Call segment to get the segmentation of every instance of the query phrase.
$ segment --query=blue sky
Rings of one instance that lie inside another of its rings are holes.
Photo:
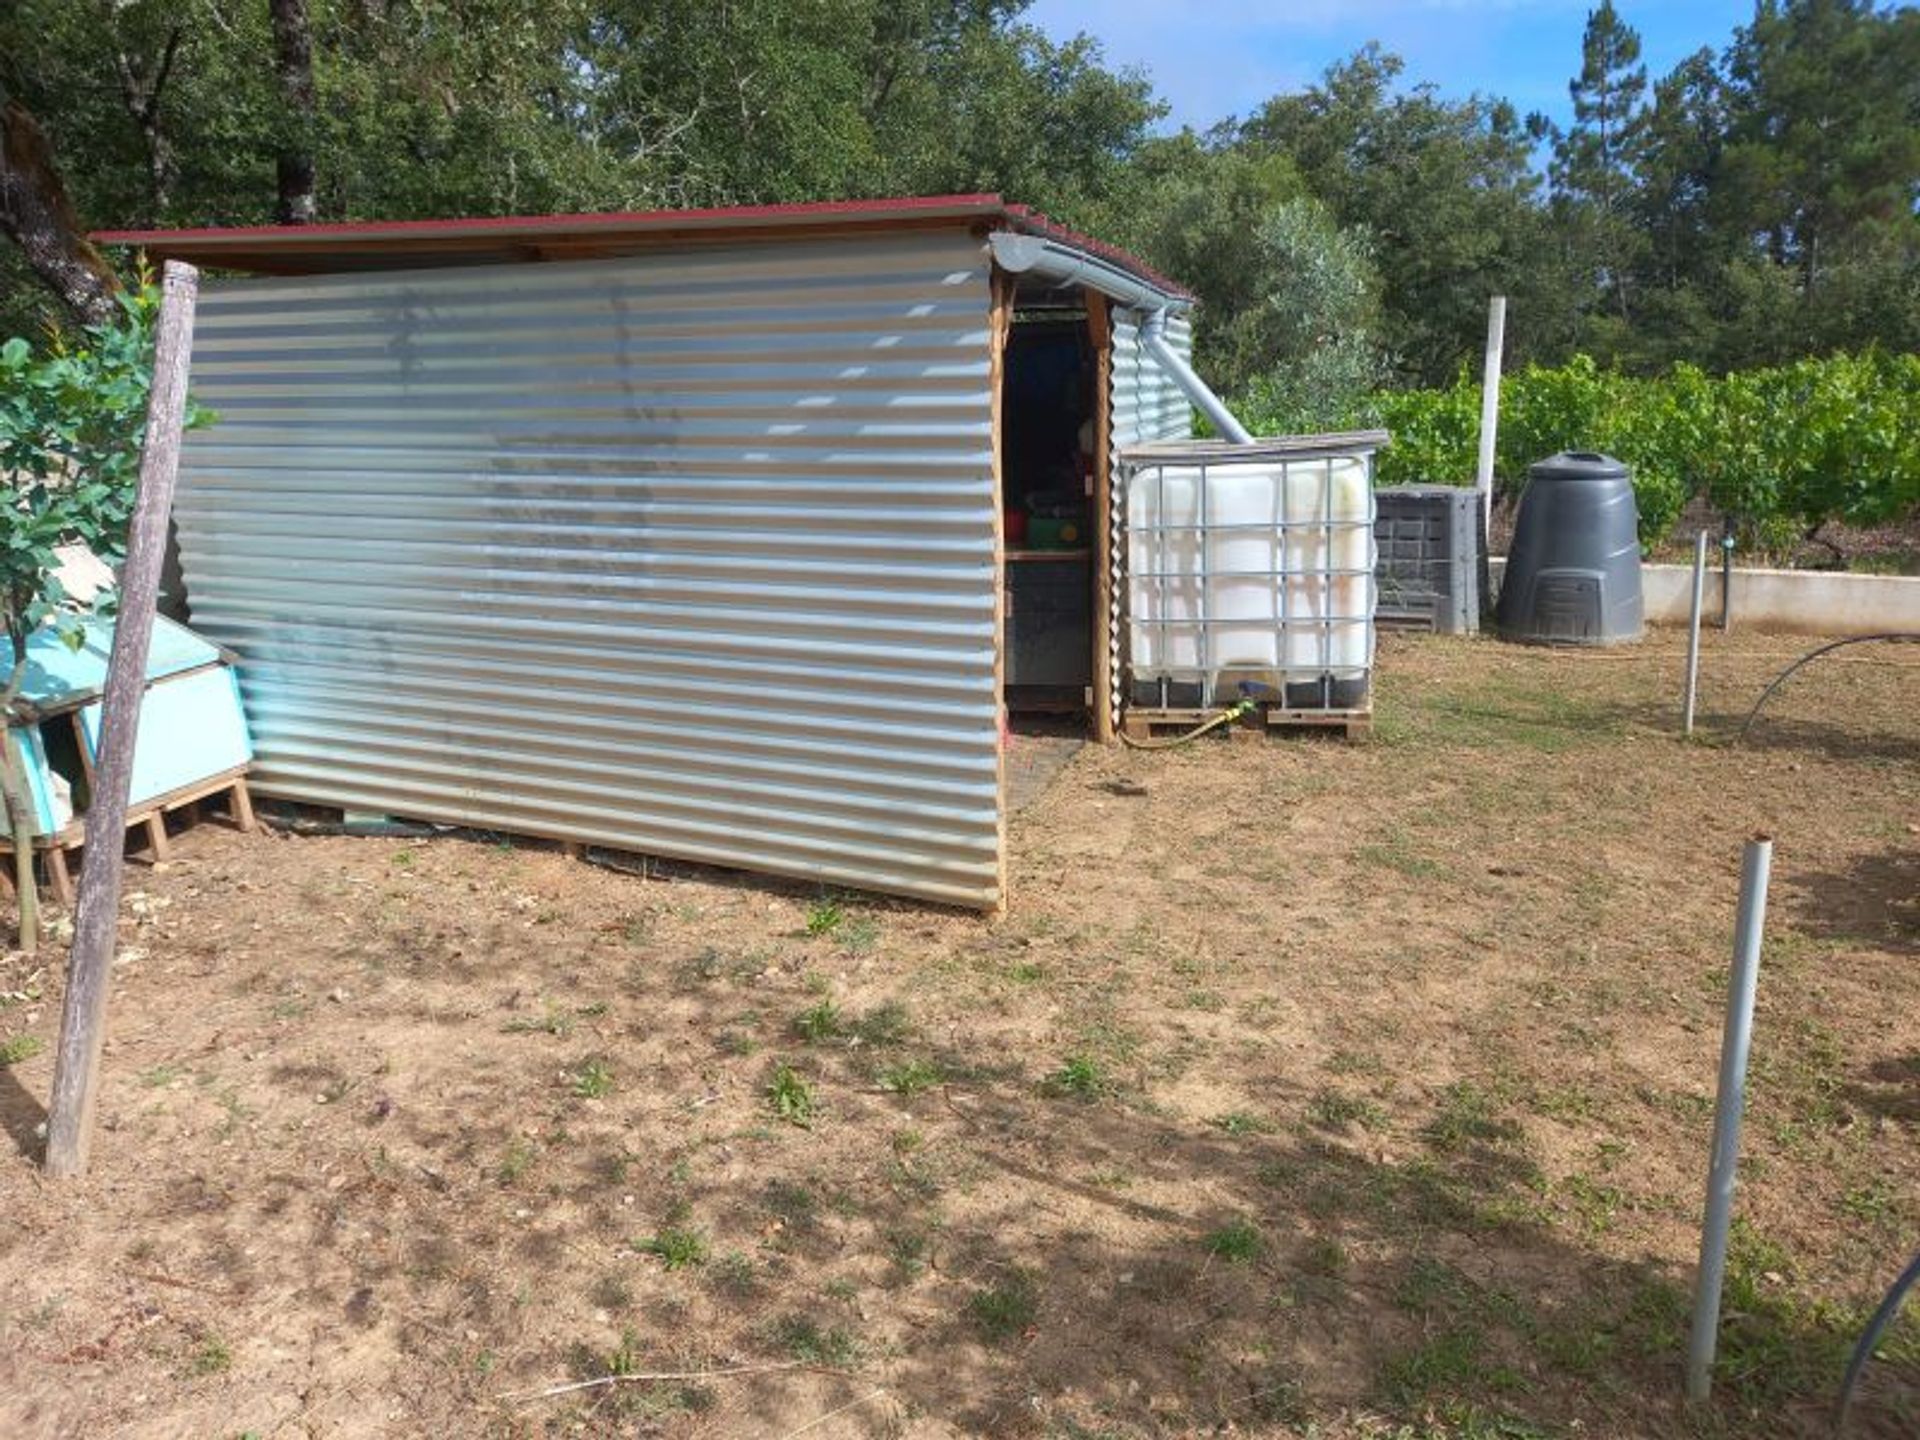
[[[1490,93],[1506,96],[1523,112],[1541,110],[1564,124],[1569,112],[1567,81],[1578,70],[1581,36],[1590,0],[1243,0],[1037,0],[1024,17],[1058,39],[1084,31],[1102,40],[1110,65],[1139,65],[1150,74],[1161,97],[1172,106],[1171,123],[1203,127],[1232,114],[1246,114],[1268,96],[1310,85],[1328,65],[1373,39],[1407,60],[1407,81],[1433,81],[1445,94]],[[1651,79],[1703,45],[1719,51],[1753,14],[1752,0],[1614,0],[1624,19],[1640,32]]]

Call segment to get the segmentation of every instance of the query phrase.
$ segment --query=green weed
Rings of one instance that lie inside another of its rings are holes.
[[[817,1044],[839,1036],[842,1032],[842,1018],[838,1008],[831,999],[824,999],[795,1018],[793,1028],[796,1035],[808,1043]]]
[[[1324,1087],[1314,1095],[1308,1106],[1308,1119],[1316,1126],[1331,1131],[1345,1131],[1356,1125],[1365,1129],[1379,1129],[1385,1125],[1388,1117],[1383,1107],[1369,1098],[1352,1095]]]
[[[558,1037],[570,1035],[574,1027],[574,1015],[548,1000],[540,1015],[515,1017],[501,1026],[503,1033],[544,1033]]]
[[[910,1097],[940,1084],[943,1078],[942,1073],[936,1065],[923,1060],[912,1060],[881,1071],[880,1083],[886,1089],[903,1097]]]
[[[676,1227],[663,1227],[656,1235],[633,1241],[633,1248],[640,1253],[652,1255],[661,1260],[664,1268],[670,1271],[703,1265],[709,1257],[709,1245],[705,1235],[694,1228]]]
[[[1210,1254],[1218,1258],[1237,1263],[1249,1262],[1257,1257],[1263,1248],[1263,1242],[1259,1230],[1242,1216],[1204,1235],[1201,1246]]]
[[[768,1098],[777,1116],[785,1122],[804,1128],[811,1124],[816,1115],[817,1103],[813,1088],[789,1065],[782,1063],[776,1069],[767,1089]]]
[[[190,1356],[188,1363],[189,1373],[195,1376],[206,1376],[223,1373],[231,1368],[233,1359],[229,1345],[220,1337],[210,1334],[203,1337]]]
[[[852,1034],[863,1044],[877,1048],[897,1045],[909,1038],[912,1032],[911,1020],[906,1007],[897,1001],[887,1001],[859,1017],[851,1026]]]
[[[1092,1058],[1084,1055],[1068,1056],[1061,1067],[1047,1076],[1042,1083],[1043,1091],[1056,1096],[1070,1096],[1085,1101],[1096,1099],[1110,1091],[1111,1083],[1101,1066]]]
[[[44,1048],[44,1041],[30,1034],[20,1034],[0,1044],[0,1067],[8,1067],[25,1061],[41,1053]]]
[[[609,1094],[613,1087],[613,1071],[602,1058],[594,1057],[586,1060],[571,1076],[571,1087],[574,1095],[583,1099],[599,1099]]]
[[[837,901],[829,897],[822,897],[811,904],[806,913],[804,924],[805,933],[810,937],[819,937],[831,935],[841,927],[846,918],[843,908]]]
[[[531,1167],[537,1155],[537,1149],[531,1142],[523,1137],[515,1137],[509,1144],[497,1169],[498,1177],[502,1184],[512,1184],[518,1181]]]
[[[983,1338],[991,1343],[1001,1343],[1022,1333],[1034,1324],[1037,1315],[1038,1303],[1032,1277],[1024,1271],[1016,1269],[997,1285],[975,1291],[966,1301],[966,1313]]]
[[[1520,1127],[1497,1114],[1494,1098],[1471,1080],[1461,1080],[1443,1089],[1438,1111],[1422,1132],[1429,1143],[1444,1151],[1459,1150],[1471,1142],[1502,1143],[1521,1139]]]
[[[1268,1123],[1256,1115],[1242,1111],[1232,1111],[1213,1117],[1209,1123],[1214,1127],[1231,1136],[1240,1136],[1264,1133],[1272,1128]]]
[[[822,1328],[811,1317],[795,1314],[776,1320],[770,1328],[773,1342],[801,1363],[841,1368],[853,1365],[860,1357],[860,1347],[853,1335],[838,1327]]]

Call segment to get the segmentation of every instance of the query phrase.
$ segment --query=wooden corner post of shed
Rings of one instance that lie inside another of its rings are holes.
[[[1008,856],[1008,788],[1006,683],[1007,605],[1005,507],[1005,470],[1003,456],[1003,392],[1014,305],[1015,277],[996,266],[991,268],[989,352],[991,477],[994,608],[994,686],[997,783],[996,899],[992,913],[1003,914],[1008,906],[1009,861]]]
[[[1113,340],[1108,298],[1090,287],[1084,290],[1089,341],[1095,358],[1094,421],[1090,531],[1092,586],[1091,606],[1092,678],[1091,728],[1095,740],[1109,745],[1115,742],[1114,668],[1115,646],[1113,583],[1116,563],[1111,460]]]
[[[108,982],[117,936],[127,813],[136,739],[183,428],[198,273],[192,266],[169,260],[164,269],[145,432],[119,596],[119,609],[104,689],[98,758],[95,767],[49,1116],[46,1170],[56,1177],[77,1177],[87,1170],[104,1032]]]

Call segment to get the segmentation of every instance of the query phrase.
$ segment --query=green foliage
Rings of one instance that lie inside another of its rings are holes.
[[[1920,504],[1920,356],[1869,351],[1714,377],[1693,365],[1679,365],[1660,378],[1633,377],[1580,356],[1559,367],[1526,366],[1504,381],[1496,472],[1503,489],[1519,488],[1531,463],[1563,450],[1600,450],[1632,466],[1643,541],[1653,542],[1669,532],[1687,501],[1697,496],[1738,518],[1748,542],[1765,548],[1815,533],[1831,522],[1868,526],[1898,521]],[[1451,387],[1378,393],[1346,411],[1342,424],[1379,424],[1393,432],[1393,444],[1379,456],[1379,483],[1471,483],[1477,458],[1479,385],[1464,372]],[[1279,429],[1269,414],[1249,405],[1242,416],[1256,432]]]
[[[158,312],[158,291],[148,286],[121,296],[122,318],[116,325],[91,328],[75,341],[57,340],[39,352],[18,336],[0,345],[0,474],[9,475],[11,503],[0,509],[0,620],[17,650],[33,630],[52,620],[77,641],[79,618],[55,575],[58,546],[83,542],[110,565],[122,560],[143,435],[152,361],[152,327]],[[187,425],[205,424],[208,413],[190,405]]]

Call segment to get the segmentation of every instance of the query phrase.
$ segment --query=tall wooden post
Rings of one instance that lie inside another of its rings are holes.
[[[198,273],[192,266],[168,261],[164,271],[144,442],[119,596],[119,609],[104,691],[99,756],[94,775],[49,1117],[46,1170],[57,1177],[77,1177],[86,1171],[97,1094],[109,976],[117,935],[129,790],[152,631],[183,428]]]

